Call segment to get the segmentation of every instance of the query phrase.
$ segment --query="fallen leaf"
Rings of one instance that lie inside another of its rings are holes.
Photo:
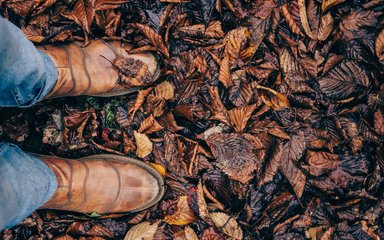
[[[134,134],[136,145],[137,146],[136,151],[136,155],[141,158],[145,158],[147,156],[152,152],[153,148],[153,144],[145,134],[139,133],[135,131]]]
[[[224,213],[218,212],[216,213],[211,213],[210,215],[213,222],[217,228],[230,237],[234,239],[239,239],[239,240],[243,239],[243,232],[242,230],[234,218],[231,217]]]
[[[158,226],[160,222],[159,221],[152,223],[145,221],[130,228],[126,235],[125,234],[124,240],[153,240],[153,238],[158,228]]]
[[[188,204],[188,197],[186,196],[179,196],[176,212],[174,214],[165,216],[164,218],[164,222],[165,222],[172,225],[186,225],[195,222],[197,219],[193,212],[190,208]]]
[[[229,111],[228,112],[231,122],[231,124],[235,130],[235,131],[239,133],[243,132],[244,128],[245,128],[250,117],[254,110],[255,110],[256,106],[255,104],[247,106],[239,107],[232,109]]]

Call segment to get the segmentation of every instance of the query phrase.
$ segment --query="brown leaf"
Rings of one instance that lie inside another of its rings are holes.
[[[374,124],[375,130],[378,134],[383,135],[384,135],[384,115],[379,108],[374,114]]]
[[[322,16],[319,29],[317,35],[317,39],[320,41],[325,41],[333,30],[333,27],[334,21],[332,16],[331,13],[325,14],[327,15]]]
[[[224,39],[225,49],[225,56],[228,56],[228,60],[230,64],[234,64],[240,57],[243,51],[248,50],[246,49],[252,47],[252,51],[253,51],[257,50],[251,46],[249,42],[251,35],[251,34],[248,28],[244,27],[239,27],[241,28],[234,29],[227,33]],[[243,60],[245,59],[240,59]]]
[[[90,28],[91,25],[94,19],[95,13],[95,0],[77,0],[72,11],[70,12],[66,12],[62,13],[63,16],[75,22],[80,26],[89,34],[91,33]]]
[[[306,142],[304,138],[304,135],[301,131],[299,135],[291,136],[291,140],[283,145],[282,150],[281,163],[279,169],[283,175],[287,178],[298,198],[302,196],[306,182],[306,177],[302,171],[297,167],[298,161],[302,156],[306,147]]]
[[[197,235],[191,227],[187,226],[186,226],[184,230],[185,234],[185,236],[186,240],[199,240],[199,239]]]
[[[245,75],[246,75],[244,70],[238,70],[232,74],[232,77],[234,85],[229,88],[229,99],[236,107],[248,105],[252,98],[253,94],[252,88],[250,84],[248,82]]]
[[[231,74],[230,69],[231,71],[231,67],[228,55],[226,55],[221,61],[220,65],[220,69],[218,77],[219,81],[226,87],[229,87],[233,85],[232,77]]]
[[[154,223],[151,223],[147,221],[143,222],[130,228],[125,237],[124,240],[153,240],[153,238],[158,228],[158,226],[160,222],[158,221]]]
[[[322,3],[322,11],[325,12],[330,9],[330,8],[342,3],[346,1],[347,0],[323,0]]]
[[[210,119],[217,120],[221,122],[222,122],[228,126],[231,126],[230,122],[230,118],[226,108],[225,107],[221,100],[219,95],[218,88],[216,87],[211,87],[209,88],[209,92],[211,99],[211,103],[210,107],[212,108],[212,115],[210,118]]]
[[[384,30],[383,28],[377,36],[375,42],[375,51],[376,55],[382,63],[383,60],[384,62]]]
[[[152,152],[153,148],[153,144],[145,134],[139,133],[135,131],[134,134],[136,144],[137,148],[136,151],[136,155],[141,158],[145,158],[147,156]]]
[[[339,166],[340,162],[338,155],[326,152],[317,152],[309,150],[307,152],[307,160],[310,165],[315,167],[318,168],[330,170],[336,169]]]
[[[207,143],[211,150],[216,161],[216,165],[226,173],[227,173],[230,178],[239,181],[244,184],[248,183],[252,179],[254,175],[254,171],[259,168],[260,163],[254,151],[255,151],[254,146],[245,139],[239,134],[213,134],[208,137]]]
[[[217,212],[215,213],[211,213],[210,215],[213,222],[215,226],[232,239],[236,239],[240,240],[243,239],[243,232],[242,230],[234,218],[232,218],[226,214],[221,212]]]
[[[154,118],[152,114],[147,117],[147,118],[142,121],[138,130],[139,133],[150,134],[154,132],[155,132],[159,131],[163,129],[163,125],[162,127],[159,122]]]
[[[190,208],[188,204],[188,197],[186,196],[179,196],[179,199],[177,204],[177,208],[174,214],[165,216],[164,221],[165,222],[172,225],[186,225],[194,222],[198,220],[197,219],[193,212]]]
[[[369,79],[366,73],[356,62],[352,61],[343,61],[321,78],[319,80],[320,88],[323,93],[332,100],[344,100],[351,97],[356,97],[360,92],[362,90],[366,88],[370,85]]]
[[[276,146],[272,157],[267,163],[265,169],[265,171],[262,176],[259,180],[259,186],[261,186],[270,181],[272,181],[275,175],[278,171],[280,167],[282,157],[283,151],[283,145],[281,141],[278,141]]]
[[[293,33],[297,34],[298,35],[302,35],[300,28],[297,24],[295,20],[293,18],[289,11],[288,5],[286,4],[285,3],[282,7],[282,12],[285,19]]]
[[[257,88],[260,95],[260,97],[264,103],[265,104],[269,107],[273,108],[275,110],[279,110],[285,108],[289,108],[290,106],[288,98],[286,97],[282,94],[270,88],[264,87],[259,85],[255,87]]]
[[[172,84],[167,81],[164,81],[156,86],[154,90],[155,90],[155,94],[157,98],[158,97],[167,100],[172,100],[174,97],[174,88]]]
[[[129,25],[131,26],[138,29],[146,36],[153,46],[157,48],[159,52],[163,53],[168,59],[170,55],[167,48],[163,41],[163,40],[159,34],[155,32],[152,28],[147,25],[137,23],[133,23]]]
[[[192,37],[196,37],[211,38],[220,39],[224,37],[224,33],[222,29],[221,22],[219,21],[213,21],[211,22],[210,22],[207,28],[206,28],[204,24],[197,24],[189,26],[187,26],[179,28],[180,31]]]
[[[247,106],[239,107],[232,109],[228,112],[231,122],[231,124],[235,130],[235,131],[239,133],[243,132],[244,128],[245,128],[248,121],[250,117],[254,110],[255,110],[256,106],[255,104]]]
[[[114,9],[119,7],[124,3],[129,2],[129,0],[95,0],[94,7],[95,5],[95,10],[105,10]]]
[[[304,30],[308,37],[314,40],[314,35],[310,27],[308,20],[306,5],[306,4],[305,0],[298,0],[298,4],[300,13],[300,18],[302,26]]]
[[[136,100],[133,107],[129,109],[129,114],[132,114],[131,117],[133,119],[135,114],[141,107],[149,93],[152,91],[152,87],[151,87],[144,90],[139,90],[138,93]]]

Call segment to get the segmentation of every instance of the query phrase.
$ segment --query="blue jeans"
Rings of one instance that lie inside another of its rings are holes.
[[[21,30],[11,23],[0,17],[0,90],[1,94],[0,101],[0,107],[28,107],[40,101],[48,94],[55,84],[57,77],[57,72],[53,62],[48,56],[38,51],[31,42],[26,39]],[[7,143],[0,143],[0,230],[14,226],[46,202],[54,193],[57,187],[57,181],[55,175],[47,165],[37,158],[24,152],[14,145]]]

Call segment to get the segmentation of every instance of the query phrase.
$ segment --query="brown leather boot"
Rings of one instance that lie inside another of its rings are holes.
[[[127,54],[126,50],[130,50],[133,46],[115,41],[107,42],[100,40],[92,40],[89,45],[83,48],[81,42],[75,42],[60,44],[41,46],[37,49],[47,54],[53,61],[58,71],[58,76],[57,83],[45,99],[52,98],[83,95],[105,97],[115,96],[127,94],[137,90],[138,86],[145,85],[149,82],[151,82],[158,78],[160,72],[158,63],[154,55],[150,53],[134,54]],[[124,74],[112,65],[116,59],[121,60],[125,58],[129,58],[125,63],[126,70]],[[119,74],[123,74],[123,78],[119,78]]]
[[[121,156],[108,154],[91,156],[74,160],[50,156],[44,156],[38,155],[37,157],[43,160],[53,171],[57,177],[58,187],[53,196],[40,208],[71,211],[88,213],[95,212],[100,214],[128,212],[136,212],[150,207],[157,203],[162,197],[164,192],[164,182],[162,177],[155,169],[141,161],[132,158]]]

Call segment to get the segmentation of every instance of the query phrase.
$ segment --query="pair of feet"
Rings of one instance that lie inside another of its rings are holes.
[[[54,194],[42,208],[81,212],[96,212],[100,214],[139,211],[152,206],[160,200],[164,192],[164,184],[162,176],[153,168],[143,162],[127,157],[111,155],[96,155],[74,160],[42,155],[37,157],[49,166],[57,177],[58,187]],[[58,80],[46,99],[60,97],[85,95],[107,97],[128,94],[154,80],[159,76],[159,67],[154,55],[149,53],[128,55],[127,50],[131,49],[130,45],[123,45],[119,42],[106,42],[98,40],[92,42],[86,47],[81,47],[80,43],[74,42],[69,44],[53,45],[38,47],[40,51],[46,53],[53,61],[58,72]]]

